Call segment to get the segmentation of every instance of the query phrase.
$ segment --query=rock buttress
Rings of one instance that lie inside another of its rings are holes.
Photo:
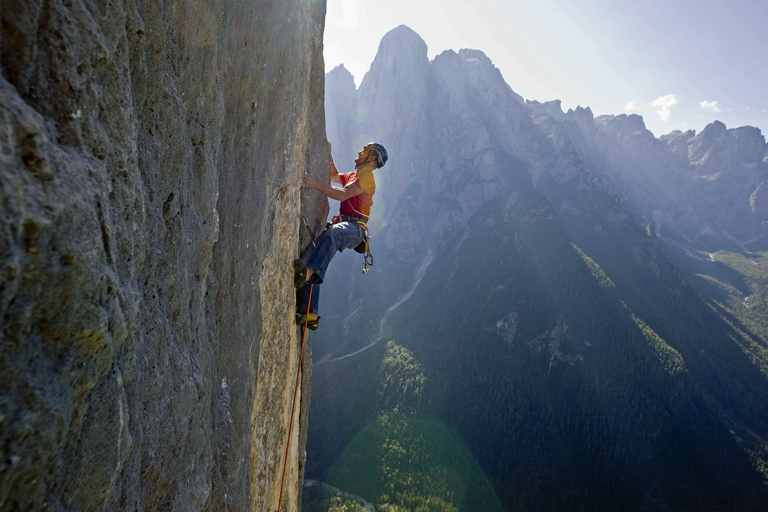
[[[324,0],[195,2],[55,2],[8,0],[0,6],[0,443],[0,510],[276,510],[300,345],[293,317],[292,258],[298,254],[300,178],[310,165],[328,165],[323,125],[322,44]],[[286,477],[285,510],[297,510],[303,451],[303,425],[295,429]],[[322,216],[323,204],[312,204],[308,195],[303,206],[312,221]]]

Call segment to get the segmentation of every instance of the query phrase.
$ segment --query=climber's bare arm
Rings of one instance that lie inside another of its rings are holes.
[[[331,155],[331,164],[330,168],[331,174],[330,178],[332,182],[339,183],[341,183],[338,170],[333,159],[332,153]],[[331,148],[331,145],[330,140],[328,143],[329,147],[329,152]]]
[[[334,200],[343,201],[348,199],[366,193],[357,183],[352,183],[343,188],[333,187],[318,180],[313,176],[309,174],[305,174],[302,181],[302,185],[317,190],[326,196]]]
[[[341,183],[341,181],[337,167],[336,168],[332,155],[331,158],[331,164],[330,171],[331,169],[331,174],[330,178],[332,182],[339,183]]]

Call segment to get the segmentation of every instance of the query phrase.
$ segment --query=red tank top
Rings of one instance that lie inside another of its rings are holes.
[[[370,215],[371,208],[373,203],[373,196],[375,192],[376,184],[372,173],[365,173],[360,179],[355,171],[347,173],[339,174],[341,185],[345,187],[350,184],[356,183],[363,189],[364,193],[341,202],[339,212],[341,215],[363,217],[367,220]]]

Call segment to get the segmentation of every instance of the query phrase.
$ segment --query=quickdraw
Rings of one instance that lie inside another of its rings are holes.
[[[364,222],[357,221],[363,229],[364,233],[364,241],[353,249],[357,252],[363,254],[364,260],[363,268],[362,273],[365,274],[371,273],[369,267],[373,266],[373,257],[370,251],[370,240],[371,238],[367,226]]]
[[[369,266],[373,266],[373,257],[369,250],[364,253],[364,267],[362,273],[366,274],[370,272]]]

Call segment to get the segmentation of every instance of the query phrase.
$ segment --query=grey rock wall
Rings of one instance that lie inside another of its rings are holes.
[[[322,36],[325,12],[324,0],[259,1],[95,2],[4,0],[0,6],[0,471],[0,510],[277,510],[300,344],[293,316],[295,300],[290,262],[299,252],[301,203],[311,225],[324,218],[327,205],[299,192],[300,175],[308,169],[327,169],[328,153],[324,134]],[[302,471],[310,368],[306,365],[286,473],[284,510],[297,510]]]

